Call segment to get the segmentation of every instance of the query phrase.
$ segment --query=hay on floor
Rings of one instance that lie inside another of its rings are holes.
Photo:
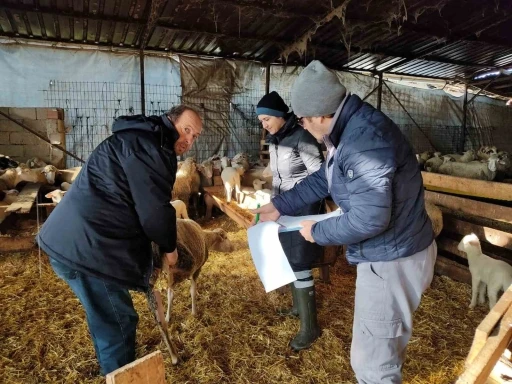
[[[140,317],[137,339],[137,356],[141,357],[158,349],[162,350],[165,358],[167,381],[174,383],[355,383],[349,360],[356,270],[341,259],[332,270],[330,285],[317,283],[319,321],[323,331],[321,338],[308,350],[295,354],[286,346],[298,329],[298,320],[278,316],[275,309],[290,304],[290,295],[277,292],[265,293],[253,266],[246,242],[246,233],[227,217],[223,216],[202,225],[209,228],[223,227],[239,248],[231,254],[212,252],[198,280],[198,315],[195,319],[190,312],[189,282],[177,287],[172,315],[171,336],[177,346],[181,360],[178,366],[172,365],[142,294],[133,293],[135,305]],[[39,277],[38,250],[0,255],[0,369],[4,383],[104,383],[104,378],[98,376],[99,369],[88,333],[83,310],[67,285],[55,276],[44,253],[42,259],[42,278]],[[470,287],[443,277],[435,277],[432,288],[428,290],[415,317],[415,325],[404,373],[404,383],[453,383],[461,372],[476,327],[486,314],[486,307],[469,311]]]

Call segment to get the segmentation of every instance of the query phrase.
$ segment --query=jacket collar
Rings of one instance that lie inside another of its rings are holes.
[[[277,132],[273,135],[267,135],[266,140],[268,143],[275,144],[279,144],[285,137],[294,132],[297,125],[297,120],[294,114],[290,113],[288,117],[286,117],[286,121],[283,127]]]
[[[344,105],[339,115],[329,136],[329,139],[334,146],[337,147],[340,141],[343,132],[348,122],[355,112],[362,106],[363,102],[357,95],[350,95],[347,100],[344,101]]]
[[[161,135],[161,147],[174,152],[174,145],[179,138],[179,134],[174,124],[173,124],[165,114],[160,117],[163,123],[164,127],[161,127],[160,131]]]

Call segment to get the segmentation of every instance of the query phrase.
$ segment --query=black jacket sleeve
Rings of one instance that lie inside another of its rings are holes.
[[[123,167],[128,181],[136,211],[143,229],[147,237],[159,246],[162,252],[173,252],[176,248],[176,213],[174,208],[170,203],[172,190],[175,180],[176,171],[164,154],[157,148],[151,149],[147,148],[133,153],[124,162]]]

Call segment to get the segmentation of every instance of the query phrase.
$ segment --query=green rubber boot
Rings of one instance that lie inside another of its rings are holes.
[[[317,338],[319,338],[321,331],[317,321],[316,301],[315,294],[315,286],[304,288],[293,288],[296,292],[297,305],[300,319],[300,329],[296,336],[291,341],[289,345],[294,351],[298,351],[309,348]]]
[[[281,308],[277,310],[277,313],[282,316],[299,317],[299,313],[297,305],[297,297],[296,288],[295,288],[293,283],[289,283],[291,284],[288,284],[291,290],[292,296],[292,307],[285,308]]]

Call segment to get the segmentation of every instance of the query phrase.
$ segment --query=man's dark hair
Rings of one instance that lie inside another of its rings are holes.
[[[175,123],[184,112],[188,110],[193,112],[197,114],[200,117],[198,110],[191,106],[183,104],[181,104],[171,108],[166,114],[171,121],[171,122]]]

